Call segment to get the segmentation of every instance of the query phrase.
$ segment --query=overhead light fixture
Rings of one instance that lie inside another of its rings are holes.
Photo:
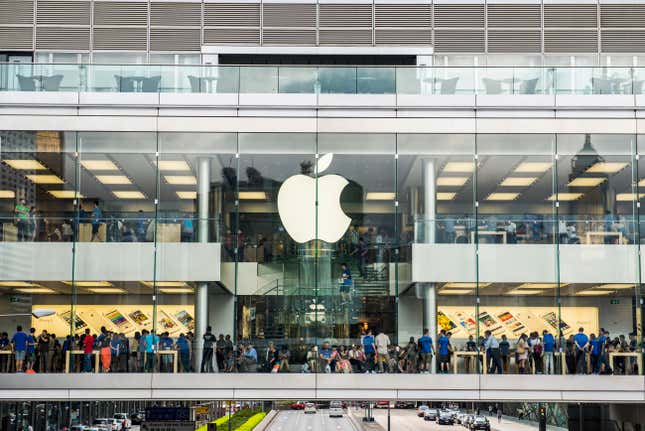
[[[396,197],[395,193],[391,192],[367,192],[366,195],[366,200],[388,201],[393,201]]]
[[[515,168],[514,172],[519,173],[543,173],[550,169],[553,163],[549,162],[523,162]]]
[[[526,187],[531,185],[539,178],[535,177],[508,177],[503,180],[500,186],[509,187]]]
[[[557,288],[559,284],[555,283],[525,283],[518,286],[517,285],[517,289],[546,289]],[[564,287],[569,285],[569,283],[560,283],[560,287]]]
[[[520,194],[520,193],[495,192],[488,195],[485,200],[490,201],[511,201],[516,199]]]
[[[475,166],[473,162],[449,162],[443,167],[443,172],[469,173],[474,171]]]
[[[584,193],[558,193],[550,196],[550,197],[546,199],[552,201],[556,200],[556,196],[558,201],[571,201],[576,200],[582,197]]]
[[[43,287],[29,287],[25,288],[20,288],[14,289],[17,291],[22,293],[39,294],[50,294],[55,293],[57,292],[52,289]]]
[[[452,186],[457,187],[462,186],[467,182],[469,178],[467,177],[438,177],[436,182],[437,186]]]
[[[42,164],[36,160],[30,159],[12,159],[8,160],[4,160],[5,163],[14,169],[19,170],[46,170],[47,168]]]
[[[474,292],[474,290],[470,289],[458,289],[446,290],[442,289],[439,293],[441,295],[459,295],[470,294]]]
[[[75,282],[69,281],[63,281],[63,283],[70,286],[74,285],[78,287],[110,287],[114,285],[111,282],[107,281],[73,281]]]
[[[162,293],[169,294],[187,294],[194,293],[194,290],[191,288],[161,288],[158,290]]]
[[[629,164],[624,162],[600,162],[593,165],[585,171],[588,173],[597,173],[612,174],[617,172],[625,168]]]
[[[604,290],[594,289],[592,290],[587,290],[576,292],[576,295],[581,296],[600,296],[609,295],[613,293],[615,291],[611,290]]]
[[[177,196],[181,199],[188,199],[193,200],[197,198],[197,192],[193,191],[176,191]]]
[[[127,185],[132,184],[131,180],[127,176],[123,175],[96,175],[96,179],[101,183],[107,185]]]
[[[594,289],[607,290],[613,290],[630,289],[635,287],[635,284],[623,284],[611,283],[609,284],[604,284],[596,286],[594,286]]]
[[[103,159],[101,160],[81,160],[80,162],[83,167],[88,170],[95,171],[118,171],[119,169],[112,161]]]
[[[645,197],[645,193],[637,193],[639,194],[631,193],[619,193],[617,194],[616,195],[616,200],[619,201],[634,201],[639,200]]]
[[[265,192],[261,191],[243,191],[239,192],[239,199],[242,200],[266,200],[267,196]]]
[[[29,175],[26,175],[26,178],[36,184],[64,184],[64,181],[55,175],[48,175],[33,174]]]
[[[638,186],[640,186],[645,187],[645,179],[642,179],[638,182]]]
[[[587,177],[579,177],[569,182],[568,187],[595,187],[599,185],[604,182],[607,178]]]
[[[38,287],[39,285],[34,283],[23,281],[0,281],[0,287]]]
[[[111,287],[113,288],[104,287],[106,288],[97,287],[99,288],[87,288],[88,291],[93,293],[100,294],[119,294],[126,293],[125,289]]]
[[[445,284],[441,287],[446,288],[473,288],[477,287],[477,283],[473,282],[450,282]],[[488,282],[486,283],[479,283],[479,287],[481,288],[486,287],[491,285],[492,283]]]
[[[193,185],[197,184],[197,180],[195,176],[189,175],[167,175],[163,177],[167,183],[171,185]]]
[[[542,291],[544,290],[530,289],[516,289],[508,291],[504,294],[509,295],[536,295],[544,292]]]
[[[141,283],[149,287],[153,287],[156,284],[157,287],[183,287],[187,286],[186,282],[180,281],[155,281],[157,282],[149,281],[141,281]]]
[[[180,160],[160,160],[156,163],[160,171],[190,171],[190,168],[186,161]]]
[[[0,190],[0,199],[11,199],[15,198],[15,192],[11,190]]]
[[[68,199],[83,198],[83,194],[82,196],[78,191],[72,190],[48,190],[47,192],[56,198],[63,199]]]
[[[122,199],[145,199],[145,195],[139,191],[112,191],[112,192],[117,198]]]
[[[452,200],[456,196],[456,192],[437,192],[436,195],[436,200],[439,201],[448,201]]]

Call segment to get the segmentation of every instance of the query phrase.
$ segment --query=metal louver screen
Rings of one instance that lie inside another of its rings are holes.
[[[386,30],[380,29],[375,30],[375,39],[376,45],[403,45],[407,46],[412,45],[432,45],[432,36],[430,30],[413,30],[407,29],[403,30],[389,29]]]
[[[435,52],[463,52],[480,53],[485,51],[485,39],[483,30],[435,30],[434,48]]]
[[[244,44],[248,45],[253,44],[258,45],[260,42],[260,33],[259,29],[204,29],[204,42],[212,44]]]
[[[639,4],[601,4],[600,8],[601,14],[601,27],[645,27],[645,4],[639,1]]]
[[[537,53],[541,52],[541,30],[529,30],[525,31],[521,30],[488,30],[488,52],[493,53]]]
[[[162,29],[154,28],[150,30],[150,51],[200,51],[201,44],[200,41],[200,29]]]
[[[32,40],[33,32],[31,27],[25,27],[21,28],[17,27],[0,27],[0,45],[3,49],[12,50],[29,50],[33,49]]]
[[[94,25],[110,25],[114,26],[125,25],[134,25],[147,26],[147,2],[94,2]]]
[[[435,13],[434,22],[435,27],[484,27],[484,5],[451,5],[441,4],[439,5],[435,5],[434,12]]]
[[[316,30],[286,30],[264,29],[262,39],[264,45],[316,45]]]
[[[598,35],[597,31],[589,30],[546,30],[544,36],[545,52],[552,53],[578,53],[597,52]]]
[[[613,53],[624,53],[645,52],[645,30],[603,30],[601,36],[601,48],[602,52]]]
[[[489,4],[487,11],[488,27],[541,27],[541,10],[540,5],[508,4]]]
[[[208,3],[205,6],[204,25],[209,26],[257,27],[260,26],[260,4],[230,3],[218,3],[214,4]]]
[[[319,39],[320,45],[372,45],[372,30],[320,30]]]
[[[375,4],[375,27],[431,27],[431,5],[404,4]]]
[[[26,0],[0,0],[0,25],[7,24],[15,25],[20,24],[33,24],[33,2]]]
[[[82,1],[39,1],[37,7],[37,24],[42,25],[52,24],[55,25],[90,25],[90,3]]]
[[[594,4],[544,4],[544,27],[597,27],[597,6]]]
[[[147,50],[147,28],[94,28],[94,49],[101,50]]]
[[[90,32],[89,28],[68,28],[38,27],[36,33],[36,49],[59,49],[80,50],[89,50],[90,40]]]
[[[150,22],[152,26],[201,26],[201,3],[166,2],[150,2],[151,11]]]
[[[313,4],[278,4],[268,3],[263,5],[263,27],[316,27],[316,6]]]
[[[319,23],[320,27],[372,27],[372,4],[319,4]]]

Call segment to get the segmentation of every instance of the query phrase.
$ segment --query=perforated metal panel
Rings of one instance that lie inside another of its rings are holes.
[[[90,3],[77,1],[41,1],[38,2],[37,11],[37,24],[41,25],[45,24],[60,25],[90,25]]]
[[[589,30],[545,30],[544,38],[545,52],[550,53],[578,53],[597,52],[598,46],[597,31]]]
[[[319,4],[319,23],[320,27],[372,27],[372,4]]]
[[[147,50],[147,28],[94,28],[94,38],[93,42],[95,50]]]
[[[431,30],[392,29],[383,30],[378,28],[375,32],[375,41],[377,45],[403,45],[407,46],[412,45],[425,45],[430,46],[432,42]]]
[[[195,26],[199,27],[201,24],[201,3],[169,2],[153,2],[149,5],[151,9],[150,20],[151,25],[156,26]]]
[[[320,30],[319,39],[320,45],[372,45],[372,30]]]
[[[31,27],[0,27],[0,47],[9,50],[29,50],[33,49],[33,32]]]
[[[316,27],[316,4],[280,4],[268,3],[263,5],[263,27]]]
[[[435,27],[484,27],[484,5],[457,5],[439,4],[434,6],[434,23]]]
[[[603,30],[601,36],[601,48],[602,52],[613,53],[640,53],[645,52],[645,29],[643,30]]]
[[[483,30],[435,30],[434,48],[435,52],[461,52],[480,53],[485,51],[485,39]]]
[[[94,2],[94,25],[109,25],[113,26],[126,25],[134,25],[147,26],[148,6],[146,2],[111,2]]]
[[[260,25],[260,4],[232,3],[205,3],[204,25],[209,26],[227,26],[254,27]]]
[[[487,7],[487,23],[488,27],[541,27],[541,9],[540,5],[512,4],[489,4]]]
[[[168,29],[152,28],[150,31],[150,51],[200,51],[201,44],[200,41],[200,29]]]
[[[90,32],[89,28],[71,28],[49,27],[38,27],[36,33],[36,49],[59,49],[78,50],[89,50],[90,46]]]
[[[0,0],[0,25],[7,24],[13,25],[22,24],[33,24],[33,2],[29,0]]]
[[[244,44],[248,45],[252,44],[256,45],[260,43],[260,29],[204,29],[204,42],[214,44]]]
[[[488,30],[488,53],[537,53],[541,52],[541,30]]]
[[[375,27],[430,27],[432,24],[431,5],[415,4],[375,4]]]
[[[312,29],[312,30],[264,29],[263,32],[262,41],[263,45],[315,45],[316,41],[316,31]]]
[[[597,6],[594,4],[544,4],[544,27],[597,27]]]
[[[600,6],[601,16],[601,27],[645,27],[645,4],[639,1],[639,4],[603,4]]]

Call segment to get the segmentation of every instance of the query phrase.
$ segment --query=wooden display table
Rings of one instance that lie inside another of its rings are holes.
[[[85,354],[83,350],[69,350],[66,352],[65,363],[65,373],[70,373],[69,367],[70,363],[71,355],[83,355]],[[92,352],[95,358],[95,372],[99,374],[100,368],[100,353],[97,349]],[[83,365],[83,362],[80,363]]]
[[[601,243],[604,243],[604,237],[617,237],[617,243],[621,245],[623,241],[622,238],[623,237],[622,232],[606,231],[587,231],[586,234],[586,238],[587,244],[593,244],[592,239],[594,237],[601,237],[602,241]]]
[[[506,231],[478,231],[478,237],[485,236],[501,236],[502,238],[502,243],[506,244],[507,242],[507,235]],[[471,243],[474,243],[475,239],[475,233],[473,230],[471,233]]]
[[[639,373],[642,373],[642,354],[639,352],[610,352],[609,355],[609,364],[613,371],[615,369],[614,364],[614,360],[618,357],[636,357],[638,368]],[[627,372],[627,368],[625,371]]]
[[[466,359],[470,361],[473,357],[476,358],[482,357],[483,359],[482,366],[483,374],[487,374],[487,356],[485,352],[467,351],[453,351],[454,359],[453,368],[455,374],[458,374],[458,360],[460,356],[466,357]]]
[[[79,233],[78,242],[91,242],[92,238],[92,223],[81,223],[79,226]],[[106,242],[106,226],[103,222],[99,225],[98,238],[95,242]]]

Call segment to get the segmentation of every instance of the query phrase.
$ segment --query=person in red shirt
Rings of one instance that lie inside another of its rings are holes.
[[[90,334],[90,330],[88,327],[85,331],[85,335],[82,342],[83,346],[84,356],[84,372],[91,372],[92,370],[91,364],[95,341],[93,336]]]

